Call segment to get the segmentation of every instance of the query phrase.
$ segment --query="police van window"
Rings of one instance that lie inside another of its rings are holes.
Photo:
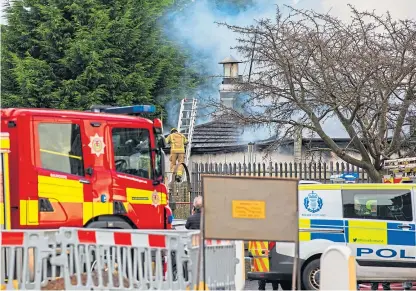
[[[84,176],[84,169],[82,152],[81,133],[79,124],[47,123],[40,123],[38,126],[39,148],[40,153],[41,167],[48,170],[61,172],[75,175]]]
[[[412,212],[411,190],[383,190],[343,190],[342,193],[344,218],[371,219],[405,221],[412,221],[413,217]]]
[[[151,179],[151,154],[149,140],[150,142],[150,135],[148,129],[124,128],[114,128],[112,131],[112,136],[114,155],[115,168],[117,172],[128,174],[144,178]]]

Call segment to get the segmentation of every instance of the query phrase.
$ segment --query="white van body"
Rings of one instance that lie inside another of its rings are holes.
[[[415,187],[411,184],[313,184],[299,186],[299,228],[308,231],[299,233],[300,246],[299,253],[301,261],[302,282],[305,289],[319,289],[319,258],[328,246],[336,244],[349,246],[356,257],[357,278],[360,282],[407,281],[416,281],[416,202]],[[286,280],[290,277],[294,254],[294,244],[277,242],[270,255],[270,271],[276,280]]]

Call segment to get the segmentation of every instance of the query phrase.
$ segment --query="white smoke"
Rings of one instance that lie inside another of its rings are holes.
[[[347,4],[351,4],[360,10],[374,10],[380,14],[390,11],[393,17],[403,18],[416,16],[416,0],[399,0],[395,1],[387,0],[350,0],[346,1],[332,0],[288,0],[282,1],[260,0],[254,1],[254,5],[248,7],[243,11],[238,11],[230,6],[226,9],[219,10],[214,1],[204,0],[195,0],[181,11],[175,14],[168,23],[167,33],[170,38],[176,41],[190,52],[193,60],[200,64],[207,74],[219,76],[222,72],[222,66],[217,63],[227,56],[232,55],[238,59],[242,59],[240,55],[231,48],[237,44],[236,35],[228,29],[222,26],[218,26],[215,22],[224,22],[241,26],[247,26],[255,24],[255,20],[266,18],[274,19],[276,11],[276,3],[281,8],[285,5],[291,5],[301,9],[313,9],[319,12],[327,12],[349,22],[350,10]],[[332,137],[348,137],[347,133],[337,118],[330,118],[323,125],[325,132]],[[252,141],[271,136],[269,128],[247,129],[241,138],[245,141]],[[199,91],[199,95],[218,98],[218,86],[221,79],[213,79],[211,86]],[[247,74],[249,69],[249,63],[241,63],[239,74]],[[174,107],[169,106],[172,111]]]

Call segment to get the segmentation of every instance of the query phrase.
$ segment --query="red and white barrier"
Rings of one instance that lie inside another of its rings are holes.
[[[200,235],[199,231],[189,233],[172,231],[87,229],[83,228],[61,228],[57,230],[47,230],[3,231],[0,235],[0,254],[8,254],[4,260],[7,268],[1,270],[1,289],[26,289],[39,290],[51,280],[57,280],[68,290],[84,290],[88,289],[101,290],[185,290],[196,283],[194,276],[198,267],[205,267],[204,277],[206,280],[205,284],[211,289],[218,287],[227,290],[242,290],[244,286],[244,246],[243,242],[224,240],[204,240],[206,259],[205,264],[198,266],[197,253],[200,249]]]
[[[4,246],[22,246],[24,243],[24,234],[25,233],[16,231],[10,232],[6,232],[2,231],[4,232],[0,232],[1,241],[1,245]]]
[[[212,246],[225,245],[229,245],[233,243],[235,243],[228,240],[212,240],[208,239],[206,240],[205,241],[205,245]]]
[[[40,290],[46,277],[46,262],[53,254],[52,250],[56,253],[56,236],[59,231],[51,230],[35,230],[19,231],[13,230],[3,231],[0,234],[0,254],[2,262],[2,267],[0,270],[0,283],[2,289],[13,290],[29,289]],[[57,271],[53,269],[53,275]]]
[[[113,231],[107,232],[91,230],[83,230],[77,230],[77,235],[79,243],[96,244],[102,244],[120,246],[148,246],[154,248],[166,248],[166,235],[153,234],[124,232]]]
[[[62,266],[65,271],[63,276],[66,290],[95,289],[127,290],[142,289],[160,290],[173,289],[185,289],[190,284],[188,280],[190,271],[182,268],[186,254],[184,248],[183,236],[172,231],[156,232],[141,230],[117,230],[95,229],[60,228],[59,239],[62,243],[62,254],[50,263]],[[175,256],[170,256],[173,252]],[[71,278],[76,277],[75,281]]]

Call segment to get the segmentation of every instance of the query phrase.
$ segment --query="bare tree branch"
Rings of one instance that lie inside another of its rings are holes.
[[[220,23],[236,33],[238,42],[236,49],[247,59],[253,60],[253,70],[249,82],[245,81],[240,84],[240,90],[248,92],[249,96],[242,108],[237,110],[217,104],[217,110],[244,125],[269,125],[279,130],[279,138],[291,136],[298,127],[312,131],[322,139],[330,150],[347,162],[367,170],[373,181],[380,181],[382,165],[385,159],[395,155],[414,152],[415,145],[407,128],[409,124],[408,119],[415,109],[416,67],[416,22],[412,20],[393,20],[389,13],[381,15],[366,11],[359,11],[350,5],[351,17],[350,22],[344,22],[330,15],[308,10],[300,10],[287,6],[289,13],[284,15],[277,6],[275,20],[266,19],[258,20],[253,26],[243,27]],[[361,158],[357,158],[339,147],[323,129],[322,124],[328,118],[339,121],[351,139],[351,143],[360,154]],[[253,52],[254,37],[256,45]]]

